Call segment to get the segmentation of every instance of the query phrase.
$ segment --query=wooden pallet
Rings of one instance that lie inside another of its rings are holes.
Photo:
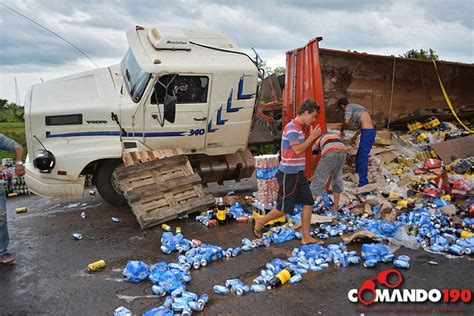
[[[182,215],[204,210],[215,204],[215,199],[211,196],[204,194],[200,176],[194,172],[186,156],[179,149],[158,151],[125,153],[123,157],[125,165],[117,168],[113,174],[116,182],[126,198],[141,227],[148,228],[175,218]]]
[[[174,149],[166,149],[150,151],[140,151],[124,152],[122,156],[123,161],[125,166],[128,166],[158,159],[162,159],[167,157],[171,157],[175,156],[184,155],[183,149],[179,148]]]

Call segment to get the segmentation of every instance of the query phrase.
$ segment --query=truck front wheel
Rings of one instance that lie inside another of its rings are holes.
[[[122,161],[118,159],[112,160],[106,160],[102,162],[96,172],[96,186],[99,193],[102,198],[107,202],[115,206],[121,206],[126,204],[127,202],[125,198],[122,193],[115,184],[113,177],[113,173],[116,168],[122,164]]]

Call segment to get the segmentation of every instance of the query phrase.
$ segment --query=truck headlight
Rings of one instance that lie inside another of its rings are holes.
[[[35,152],[33,163],[35,167],[41,171],[43,173],[50,173],[54,167],[56,162],[54,155],[49,151],[48,150],[40,149]]]

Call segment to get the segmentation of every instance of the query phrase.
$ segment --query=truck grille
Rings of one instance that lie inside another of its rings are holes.
[[[45,116],[45,124],[46,126],[65,125],[81,125],[82,123],[82,114],[74,114],[70,115]]]

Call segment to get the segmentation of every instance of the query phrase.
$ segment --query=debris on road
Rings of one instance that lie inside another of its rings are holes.
[[[123,306],[116,308],[113,315],[116,316],[132,316],[133,314],[130,310]]]
[[[333,203],[331,196],[325,193],[314,202],[311,235],[324,239],[342,237],[343,243],[324,245],[307,245],[295,248],[287,259],[272,259],[265,267],[249,285],[238,279],[227,280],[226,285],[215,285],[212,290],[219,295],[233,294],[241,297],[249,292],[260,292],[280,286],[286,283],[294,284],[303,280],[302,275],[310,271],[321,271],[332,265],[337,268],[344,268],[350,265],[363,263],[364,267],[370,268],[380,263],[392,263],[395,268],[406,269],[410,267],[410,257],[403,255],[395,256],[389,247],[422,248],[426,250],[459,256],[472,253],[474,242],[472,231],[473,204],[469,197],[473,190],[472,169],[469,158],[456,161],[456,167],[444,164],[431,149],[427,158],[414,148],[407,149],[400,145],[399,139],[403,138],[406,143],[410,138],[397,135],[391,141],[378,142],[386,145],[375,149],[371,157],[369,174],[373,183],[359,188],[350,182],[346,182],[347,191],[343,195],[337,214],[332,211]],[[297,205],[294,213],[269,226],[262,239],[252,240],[243,238],[241,244],[223,250],[220,246],[194,242],[185,238],[180,230],[173,234],[169,225],[163,224],[161,251],[166,254],[178,251],[177,263],[157,263],[151,267],[149,279],[154,283],[153,292],[160,296],[168,294],[159,310],[165,311],[184,312],[197,309],[196,296],[191,294],[191,298],[182,299],[182,295],[186,290],[186,285],[191,279],[191,269],[196,270],[213,262],[236,257],[244,252],[301,238],[301,234],[296,230],[300,227],[301,215],[301,206]],[[210,209],[195,218],[207,227],[226,223],[229,218],[241,223],[241,218],[261,216],[273,206],[270,202],[274,197],[275,188],[269,189],[268,181],[274,177],[276,168],[274,155],[256,157],[257,181],[261,180],[254,200],[242,200],[228,205],[223,198],[217,199],[216,209]],[[363,242],[360,255],[355,251],[348,251],[345,244],[354,241]],[[415,143],[419,141],[419,132],[412,134]],[[432,131],[429,141],[436,139],[436,134]],[[353,173],[350,164],[346,167],[349,173]],[[251,216],[248,209],[255,211]],[[144,271],[141,280],[146,278]]]
[[[220,212],[225,215],[220,216],[225,216],[225,220],[221,220],[220,224],[226,224],[227,220],[231,221],[231,220],[235,221],[239,223],[247,223],[252,215],[252,214],[244,210],[240,202],[236,202],[229,208],[222,204],[223,200],[222,201],[218,200],[221,204],[221,208],[225,208]],[[203,213],[196,217],[196,220],[200,222],[205,226],[215,226],[219,223],[218,216],[220,211],[211,209]]]
[[[27,211],[27,207],[18,207],[20,208],[16,208],[15,210],[17,214],[26,213]]]
[[[82,234],[78,233],[73,233],[73,235],[72,235],[75,240],[82,240],[83,238]]]
[[[106,265],[104,260],[101,260],[88,264],[88,271],[90,272],[94,272],[98,271],[103,268],[106,266],[104,265]]]
[[[170,149],[141,152],[124,153],[124,158],[125,165],[117,167],[114,173],[114,179],[127,200],[142,229],[148,228],[190,213],[201,211],[208,208],[214,204],[214,198],[204,193],[202,188],[200,175],[194,172],[188,159],[181,149]]]
[[[166,224],[162,224],[161,227],[164,231],[171,232],[172,228],[168,225]]]
[[[393,265],[398,268],[407,269],[409,268],[409,263],[410,259],[409,257],[405,255],[400,255],[402,256],[398,256],[393,262]]]
[[[229,294],[229,289],[227,287],[220,285],[214,285],[213,289],[214,293],[218,294],[219,295],[225,295]]]
[[[142,261],[129,261],[123,272],[123,276],[129,280],[130,281],[136,283],[140,282],[149,277],[149,268],[147,264],[146,264]]]

